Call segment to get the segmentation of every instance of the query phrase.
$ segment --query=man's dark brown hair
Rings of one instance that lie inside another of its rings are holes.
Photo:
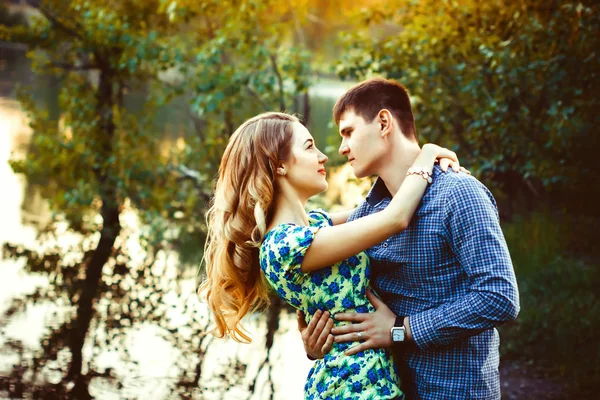
[[[401,130],[406,137],[413,138],[418,141],[412,110],[407,89],[397,81],[380,78],[371,78],[356,85],[349,89],[336,103],[333,110],[333,117],[338,126],[341,117],[344,112],[351,110],[356,114],[360,116],[368,123],[372,122],[381,109],[388,109],[399,124]]]

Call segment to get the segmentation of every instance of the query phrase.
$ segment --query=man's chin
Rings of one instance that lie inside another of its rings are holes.
[[[360,179],[364,178],[368,176],[369,175],[365,173],[365,171],[357,169],[353,167],[352,167],[354,175],[358,178]]]

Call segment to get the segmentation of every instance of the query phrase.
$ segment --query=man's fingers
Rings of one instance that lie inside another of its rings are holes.
[[[355,332],[361,332],[365,330],[366,329],[363,324],[364,323],[353,323],[355,324],[344,325],[335,327],[331,330],[331,334],[338,335]]]
[[[325,311],[327,312],[323,312],[319,318],[316,318],[316,313],[314,319],[318,319],[318,320],[315,327],[313,331],[311,332],[309,337],[317,338],[310,341],[312,342],[316,341],[321,334],[322,334],[323,330],[330,319],[329,316],[329,312]]]
[[[325,343],[322,348],[322,353],[325,354],[329,353],[331,351],[334,341],[334,336],[330,334],[330,335],[327,336],[327,339]]]
[[[305,332],[308,337],[312,336],[313,333],[322,314],[322,310],[317,310],[308,324],[307,328]]]
[[[366,292],[367,297],[370,302],[374,307],[377,310],[383,303],[369,288]]]
[[[339,313],[334,315],[334,319],[341,321],[360,322],[364,321],[366,315],[368,315],[369,314],[359,313]]]
[[[305,316],[303,312],[299,310],[297,310],[297,318],[298,328],[300,332],[304,331],[307,327],[308,326],[305,320]]]
[[[345,351],[345,355],[350,356],[358,353],[365,350],[372,348],[369,341],[366,342],[362,343],[361,343],[354,346]]]
[[[335,338],[334,339],[336,343],[353,342],[355,341],[366,340],[365,333],[366,332],[358,330],[349,333],[343,334],[335,334]],[[360,336],[359,334],[360,331]]]
[[[331,329],[333,326],[333,319],[329,318],[324,327],[324,328],[320,334],[315,346],[318,348],[322,348],[330,335]]]

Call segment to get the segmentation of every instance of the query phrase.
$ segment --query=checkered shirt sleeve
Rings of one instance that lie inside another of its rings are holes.
[[[463,179],[456,182],[447,192],[447,198],[443,212],[445,234],[460,266],[464,269],[470,283],[468,292],[449,303],[445,303],[410,316],[410,327],[415,342],[419,348],[424,349],[436,345],[447,345],[458,339],[465,338],[484,331],[507,321],[515,319],[519,311],[519,299],[515,275],[508,250],[500,225],[495,200],[489,191],[475,179]]]

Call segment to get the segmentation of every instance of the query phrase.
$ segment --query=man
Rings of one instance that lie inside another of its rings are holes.
[[[500,226],[495,200],[487,188],[473,177],[464,173],[442,173],[437,165],[433,171],[432,180],[407,230],[369,249],[371,264],[371,285],[384,302],[371,293],[369,297],[377,311],[371,314],[347,313],[334,315],[336,320],[353,322],[331,329],[336,342],[362,341],[347,352],[351,354],[368,348],[389,347],[396,353],[397,365],[403,377],[403,388],[410,399],[500,399],[499,364],[499,336],[495,327],[515,319],[519,311],[519,296],[512,263]],[[376,78],[355,85],[339,99],[334,108],[334,117],[342,137],[339,153],[347,157],[357,177],[379,176],[367,197],[350,216],[351,220],[380,211],[385,208],[402,183],[409,169],[420,150],[408,93],[403,86],[393,81]],[[319,357],[327,350],[327,312],[313,318],[308,328],[300,315],[299,325],[308,356]]]

